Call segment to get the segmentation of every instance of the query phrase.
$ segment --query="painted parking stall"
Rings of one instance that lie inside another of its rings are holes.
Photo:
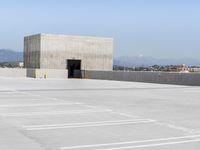
[[[132,83],[109,81],[83,80],[41,80],[41,84],[36,84],[34,80],[28,80],[22,79],[18,81],[14,79],[3,80],[8,83],[5,89],[5,85],[0,85],[0,117],[2,124],[0,129],[1,133],[5,132],[8,138],[2,142],[0,139],[1,144],[0,148],[7,149],[16,149],[23,150],[27,149],[27,145],[35,149],[86,150],[102,150],[147,149],[164,149],[168,150],[175,149],[196,149],[200,148],[200,132],[197,126],[200,121],[198,119],[185,122],[186,126],[181,125],[182,118],[175,116],[181,114],[179,112],[169,118],[164,115],[170,113],[176,106],[178,111],[185,110],[184,104],[179,106],[180,97],[176,97],[178,101],[171,101],[170,96],[180,95],[181,91],[187,91],[187,95],[191,93],[191,101],[187,102],[194,112],[198,111],[193,105],[198,105],[196,99],[200,96],[198,93],[199,87],[187,87],[167,85],[162,85],[138,83]],[[189,112],[190,118],[197,118],[196,113]],[[163,97],[165,93],[169,93],[169,100]],[[186,104],[187,96],[181,101]],[[165,113],[160,108],[167,109]],[[34,83],[34,88],[29,87]],[[141,94],[144,90],[146,94]],[[24,89],[27,85],[28,90]],[[13,145],[9,144],[12,140]],[[20,137],[22,140],[16,140]],[[150,96],[149,100],[146,95]],[[43,90],[38,90],[42,87]],[[168,106],[167,108],[163,104]],[[176,120],[180,120],[178,123]],[[177,105],[172,105],[174,103]]]

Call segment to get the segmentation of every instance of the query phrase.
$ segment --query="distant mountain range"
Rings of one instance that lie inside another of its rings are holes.
[[[169,65],[174,65],[185,64],[191,66],[200,66],[200,59],[183,58],[181,59],[159,59],[150,57],[138,56],[121,56],[123,57],[118,57],[114,58],[114,65],[129,67],[147,66],[150,66],[155,65],[155,64],[164,66]],[[19,61],[23,61],[23,52],[18,52],[13,50],[7,49],[0,49],[0,62],[8,62]]]
[[[123,56],[125,57],[118,57],[114,59],[114,65],[130,67],[147,66],[160,65],[164,66],[169,65],[176,65],[185,64],[189,66],[200,66],[200,59],[185,58],[169,59],[159,59],[150,57],[138,56],[140,57],[135,56],[129,57]]]
[[[23,61],[23,54],[24,53],[15,51],[8,49],[0,49],[0,62],[8,62],[19,61]]]

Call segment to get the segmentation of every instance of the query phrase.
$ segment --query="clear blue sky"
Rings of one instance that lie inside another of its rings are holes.
[[[75,35],[87,35],[96,36],[113,37],[115,44],[115,56],[136,56],[141,55],[159,58],[186,58],[199,58],[200,54],[200,0],[117,0],[5,0],[0,2],[0,48],[9,48],[19,51],[23,51],[23,38],[25,35],[29,35],[37,33],[53,33]]]

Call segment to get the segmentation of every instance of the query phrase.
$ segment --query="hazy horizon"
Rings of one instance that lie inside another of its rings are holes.
[[[134,0],[136,1],[128,0],[103,0],[99,1],[89,0],[67,0],[69,1],[61,0],[45,0],[41,1],[37,0],[31,2],[23,0],[16,1],[8,0],[1,3],[0,10],[1,26],[0,30],[1,34],[0,41],[0,48],[10,49],[18,51],[23,51],[23,37],[29,35],[39,33],[50,33],[57,34],[78,35],[112,37],[114,38],[114,57],[125,56],[137,56],[159,58],[163,59],[172,58],[188,58],[199,59],[200,51],[200,20],[198,19],[200,15],[200,2],[196,0],[167,0],[163,1],[155,0]]]

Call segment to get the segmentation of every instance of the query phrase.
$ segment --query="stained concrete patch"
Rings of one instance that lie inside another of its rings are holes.
[[[37,142],[32,139],[31,139],[23,134],[19,128],[14,125],[10,122],[5,121],[5,119],[0,119],[0,149],[5,150],[44,150],[45,148],[43,147]]]

